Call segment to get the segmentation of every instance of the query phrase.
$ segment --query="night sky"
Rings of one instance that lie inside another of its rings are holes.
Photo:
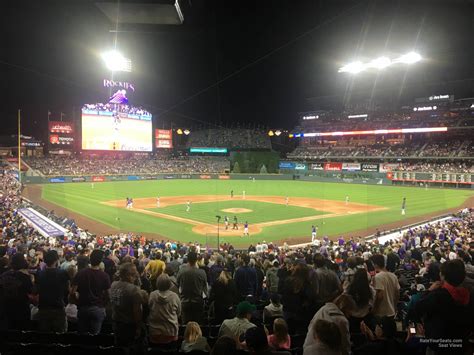
[[[156,117],[155,126],[169,127],[170,122],[179,125],[208,123],[226,126],[236,122],[261,124],[275,128],[293,128],[300,112],[313,109],[306,98],[336,95],[348,100],[354,97],[376,97],[378,92],[397,93],[401,103],[412,102],[414,97],[453,93],[458,97],[474,96],[474,53],[472,39],[474,31],[474,2],[457,0],[445,1],[352,1],[324,0],[221,1],[185,0],[185,24],[179,26],[119,25],[118,49],[133,61],[134,72],[121,77],[135,83],[137,89],[132,98],[134,104],[146,107]],[[16,109],[23,109],[24,133],[45,139],[48,109],[52,112],[51,119],[58,119],[63,111],[66,119],[77,118],[81,104],[106,101],[108,92],[101,87],[102,79],[110,77],[99,56],[103,49],[113,48],[115,25],[90,1],[27,1],[17,0],[3,6],[1,14],[2,40],[0,54],[2,135],[14,133],[16,125]],[[426,60],[410,68],[392,68],[379,75],[368,72],[354,80],[349,75],[337,73],[338,67],[354,59],[371,59],[380,55],[396,56],[412,50],[418,51]]]

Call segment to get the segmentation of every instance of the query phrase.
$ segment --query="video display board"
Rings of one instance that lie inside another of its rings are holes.
[[[152,151],[152,115],[144,110],[131,108],[127,109],[127,112],[118,112],[108,108],[105,104],[103,108],[96,105],[86,105],[82,110],[82,150],[105,150],[128,151],[143,151],[148,152]]]

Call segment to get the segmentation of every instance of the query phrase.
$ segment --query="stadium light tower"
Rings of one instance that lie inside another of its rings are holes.
[[[394,61],[396,62],[408,64],[413,64],[421,60],[422,59],[421,55],[415,52],[411,52],[402,56],[396,60]]]
[[[381,56],[366,63],[362,63],[361,61],[355,61],[344,66],[338,69],[338,72],[343,73],[357,74],[368,69],[373,69],[382,70],[394,64],[400,63],[410,65],[418,62],[422,59],[421,55],[415,52],[410,52],[406,54],[399,57],[400,58],[391,59],[385,56]]]
[[[114,72],[117,71],[131,72],[131,60],[125,57],[119,52],[115,50],[111,50],[102,54],[102,58],[106,66],[109,70]]]

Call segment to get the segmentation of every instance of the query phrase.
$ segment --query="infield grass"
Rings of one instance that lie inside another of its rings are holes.
[[[135,181],[95,183],[93,189],[91,183],[49,184],[43,186],[42,197],[47,200],[70,210],[123,231],[155,233],[177,240],[206,242],[206,236],[193,233],[191,225],[154,216],[131,212],[125,209],[105,205],[100,202],[115,200],[123,200],[127,197],[142,198],[161,196],[226,195],[233,189],[235,197],[239,197],[244,189],[247,196],[256,195],[303,197],[343,201],[346,195],[350,196],[350,201],[384,207],[386,210],[336,217],[320,218],[316,220],[265,227],[262,232],[252,237],[252,242],[278,240],[294,237],[310,237],[312,222],[319,226],[319,235],[333,236],[343,233],[361,230],[436,212],[459,206],[468,198],[474,195],[471,190],[437,189],[430,189],[376,185],[366,185],[339,183],[321,183],[317,182],[256,180],[255,182],[244,180],[156,180],[154,181]],[[288,211],[284,205],[276,205],[266,208],[266,203],[243,201],[232,201],[232,207],[248,208],[255,211],[247,214],[249,222],[303,217],[309,211],[316,216],[317,211],[293,206]],[[215,215],[227,202],[196,204],[192,206],[193,218],[206,222],[215,220]],[[190,218],[181,204],[158,209],[162,212]],[[229,241],[237,245],[250,243],[238,237],[226,237],[223,241]],[[407,198],[406,215],[402,216],[400,212],[403,197]],[[258,207],[249,208],[248,203]],[[286,209],[281,212],[276,206]],[[240,222],[242,217],[238,216]]]
[[[314,216],[324,214],[324,212],[308,208],[293,206],[286,206],[282,204],[278,204],[238,199],[230,201],[226,201],[195,203],[191,204],[190,212],[186,212],[186,204],[181,204],[160,208],[154,208],[149,210],[166,214],[195,220],[212,224],[216,222],[215,215],[228,216],[230,221],[233,220],[233,215],[237,216],[239,223],[243,223],[247,221],[251,224],[279,220],[283,220],[301,217]],[[230,208],[244,208],[250,210],[249,212],[234,213],[222,211]]]

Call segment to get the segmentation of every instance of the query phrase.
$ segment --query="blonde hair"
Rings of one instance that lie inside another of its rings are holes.
[[[198,323],[193,321],[191,321],[187,323],[184,334],[184,341],[188,342],[189,343],[193,343],[197,341],[201,336],[202,338],[202,332],[200,327]]]
[[[220,282],[226,286],[231,278],[228,272],[224,270],[222,270],[218,278],[216,279]]]
[[[275,337],[278,344],[280,344],[285,343],[288,339],[288,327],[286,321],[282,318],[278,318],[274,320],[273,327],[273,333]]]

